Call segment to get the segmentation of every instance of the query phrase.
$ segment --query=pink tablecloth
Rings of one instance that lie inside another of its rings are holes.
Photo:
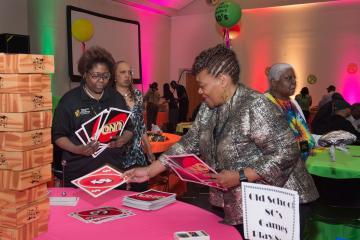
[[[212,240],[243,240],[235,228],[219,223],[221,218],[205,210],[179,201],[156,211],[145,211],[129,208],[122,206],[122,197],[131,193],[126,191],[118,191],[114,190],[98,198],[94,198],[79,189],[66,188],[67,196],[76,196],[81,198],[76,207],[51,206],[48,232],[39,236],[36,240],[65,240],[84,239],[89,240],[93,239],[100,240],[142,240],[146,239],[153,240],[172,240],[174,232],[188,230],[204,230],[209,234]],[[100,224],[84,223],[67,215],[71,212],[85,210],[102,206],[112,206],[122,208],[130,209],[137,215]],[[60,196],[63,189],[59,188],[52,188],[49,196]]]

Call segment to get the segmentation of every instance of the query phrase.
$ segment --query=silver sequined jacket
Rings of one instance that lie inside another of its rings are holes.
[[[225,104],[212,110],[203,103],[200,109],[192,127],[182,139],[168,150],[164,155],[175,155],[187,153],[193,153],[199,156],[214,169],[238,170],[247,167],[253,168],[262,178],[259,183],[272,185],[294,190],[299,193],[301,204],[312,201],[319,197],[311,176],[306,171],[304,162],[299,159],[300,154],[298,146],[290,129],[281,111],[264,96],[244,86],[240,85],[233,97]],[[224,207],[225,216],[224,223],[235,225],[242,223],[242,208],[241,189],[240,185],[223,192],[214,188],[210,189],[210,203],[216,206]],[[159,159],[165,166],[166,159],[163,154]]]

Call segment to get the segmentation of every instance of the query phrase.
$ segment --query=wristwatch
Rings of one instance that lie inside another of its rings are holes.
[[[239,175],[239,181],[240,183],[244,182],[248,182],[248,180],[244,172],[244,169],[241,169],[238,171]]]

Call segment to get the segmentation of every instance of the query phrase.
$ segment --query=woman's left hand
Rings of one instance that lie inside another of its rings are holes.
[[[126,140],[123,136],[116,136],[118,137],[113,137],[111,142],[109,144],[109,148],[119,148],[123,146],[127,141]]]
[[[227,188],[229,188],[234,187],[239,185],[239,173],[236,171],[226,170],[222,170],[220,173],[216,174],[210,174],[211,178],[222,187]]]

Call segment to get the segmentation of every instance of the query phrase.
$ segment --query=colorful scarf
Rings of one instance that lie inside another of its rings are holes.
[[[292,104],[290,100],[281,100],[274,97],[269,93],[265,93],[265,96],[272,102],[276,105],[281,108],[286,115],[286,118],[290,127],[294,134],[296,140],[299,144],[306,141],[308,145],[308,151],[301,151],[301,159],[306,160],[309,155],[311,150],[315,145],[315,141],[311,134],[305,119],[302,116],[297,107]]]

